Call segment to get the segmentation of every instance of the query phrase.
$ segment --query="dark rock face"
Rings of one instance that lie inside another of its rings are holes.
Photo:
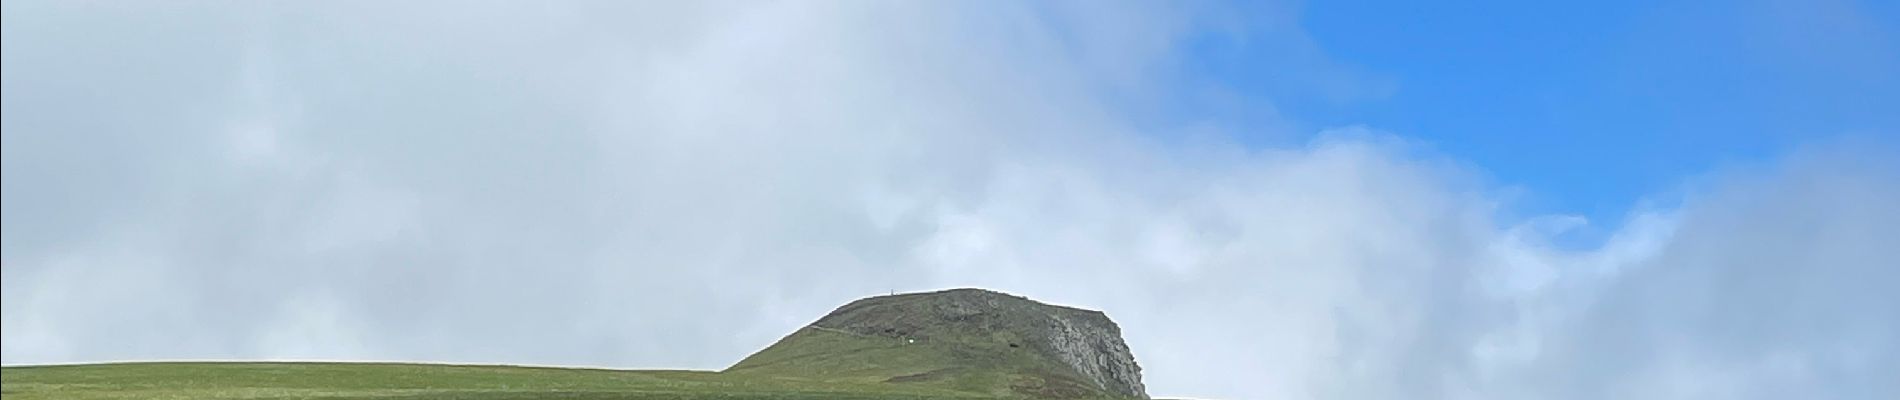
[[[1021,297],[979,289],[954,289],[945,291],[873,297],[856,301],[839,308],[812,325],[824,329],[832,329],[863,335],[885,336],[920,341],[943,340],[998,340],[1009,349],[1034,352],[1070,373],[1083,384],[1117,395],[1146,398],[1139,367],[1121,336],[1119,327],[1102,312],[1044,304]]]

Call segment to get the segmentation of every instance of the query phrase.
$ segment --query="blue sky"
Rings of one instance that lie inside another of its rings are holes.
[[[1294,45],[1262,37],[1283,34],[1275,27],[1240,33],[1213,31],[1187,47],[1186,71],[1245,95],[1267,99],[1304,132],[1327,126],[1361,124],[1406,136],[1477,166],[1498,183],[1524,188],[1519,205],[1527,213],[1572,213],[1587,216],[1601,228],[1613,227],[1648,197],[1673,191],[1686,180],[1717,169],[1760,164],[1803,144],[1900,132],[1900,6],[1893,2],[1821,1],[1611,1],[1564,3],[1507,1],[1422,2],[1346,0],[1308,2],[1292,8],[1233,7],[1248,18],[1298,26],[1311,42]],[[1306,49],[1289,57],[1289,46]]]

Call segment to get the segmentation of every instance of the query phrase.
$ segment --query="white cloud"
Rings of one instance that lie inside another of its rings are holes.
[[[1893,242],[1900,232],[1900,216],[1889,205],[1900,201],[1900,172],[1885,153],[1841,146],[1799,152],[1775,170],[1727,178],[1710,191],[1685,202],[1667,239],[1650,245],[1653,255],[1632,260],[1621,270],[1609,275],[1575,274],[1572,287],[1551,292],[1574,296],[1550,300],[1549,307],[1567,307],[1571,310],[1541,310],[1566,316],[1535,334],[1546,346],[1538,357],[1514,366],[1520,373],[1501,386],[1523,393],[1563,393],[1572,398],[1881,398],[1895,393],[1896,387],[1881,375],[1900,363],[1894,348],[1900,303],[1882,283],[1895,279]]]
[[[1895,369],[1895,297],[1879,287],[1891,281],[1897,183],[1890,164],[1856,150],[1813,150],[1769,171],[1745,172],[1674,209],[1639,212],[1599,249],[1570,250],[1548,245],[1551,237],[1586,221],[1563,215],[1498,221],[1506,204],[1473,172],[1390,133],[1355,127],[1332,130],[1294,148],[1248,149],[1214,138],[1183,144],[1149,135],[1126,117],[1127,98],[1166,93],[1172,48],[1208,11],[989,4],[749,4],[745,7],[601,4],[450,7],[364,12],[354,4],[261,6],[238,10],[123,4],[159,10],[79,10],[56,4],[6,3],[6,39],[4,360],[7,364],[158,358],[351,358],[717,369],[851,298],[886,292],[975,285],[1105,310],[1122,324],[1155,394],[1242,398],[1548,398],[1881,397],[1897,390],[1874,374]],[[113,66],[154,59],[153,68],[115,76]]]

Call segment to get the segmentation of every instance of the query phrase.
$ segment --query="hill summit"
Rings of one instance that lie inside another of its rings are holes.
[[[1138,367],[1116,324],[1101,312],[1046,304],[1018,296],[980,289],[953,289],[944,291],[871,297],[848,303],[727,369],[726,373],[808,377],[824,379],[924,386],[1002,396],[1045,398],[1147,398]]]

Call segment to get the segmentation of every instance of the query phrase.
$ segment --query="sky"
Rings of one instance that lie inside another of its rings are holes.
[[[1849,1],[1614,1],[1562,6],[1516,2],[984,2],[67,2],[6,0],[0,18],[0,362],[9,365],[137,360],[384,360],[718,370],[854,298],[891,292],[978,286],[1106,312],[1121,325],[1152,395],[1195,398],[1316,399],[1885,399],[1900,396],[1900,295],[1887,287],[1900,272],[1900,5]]]

